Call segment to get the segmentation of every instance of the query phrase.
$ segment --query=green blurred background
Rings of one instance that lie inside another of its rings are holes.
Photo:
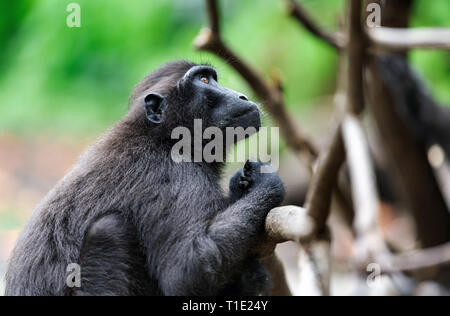
[[[134,84],[150,71],[165,61],[177,58],[186,58],[198,62],[211,62],[219,68],[222,83],[251,94],[241,79],[222,62],[206,53],[195,52],[191,43],[205,21],[204,0],[152,0],[148,1],[86,0],[77,1],[81,5],[82,28],[70,28],[66,26],[66,6],[70,1],[52,0],[36,1],[1,1],[0,23],[0,131],[32,135],[55,132],[73,135],[99,132],[122,116],[127,109],[127,98]],[[222,4],[224,14],[223,23],[225,38],[241,55],[267,75],[275,67],[280,69],[285,82],[287,102],[293,109],[298,108],[321,95],[332,93],[335,85],[336,55],[331,48],[310,36],[285,14],[283,1],[269,0],[224,0]],[[444,53],[419,53],[413,54],[413,60],[427,76],[439,100],[450,102],[450,90],[449,55]],[[450,18],[450,2],[446,0],[418,0],[412,24],[449,26]],[[334,29],[339,22],[339,13],[343,12],[345,1],[310,0],[303,2],[325,27]]]
[[[239,76],[224,63],[208,53],[195,52],[192,41],[206,21],[204,0],[151,0],[147,1],[79,0],[81,8],[81,28],[69,28],[66,24],[66,7],[72,1],[54,0],[15,0],[0,2],[0,277],[4,271],[5,261],[24,222],[35,205],[72,164],[84,146],[127,112],[130,90],[145,75],[166,61],[182,58],[214,64],[219,71],[221,83],[252,96],[252,92]],[[267,76],[275,69],[279,69],[284,83],[287,103],[292,113],[298,115],[316,104],[319,99],[333,94],[336,81],[337,57],[333,49],[313,37],[287,16],[283,1],[269,0],[222,0],[223,30],[225,40],[245,59]],[[446,52],[426,52],[418,51],[411,55],[412,61],[426,78],[436,98],[445,104],[450,104],[450,54]],[[416,0],[412,26],[450,26],[450,0]],[[325,29],[335,30],[339,24],[346,2],[342,0],[302,0],[304,4]]]

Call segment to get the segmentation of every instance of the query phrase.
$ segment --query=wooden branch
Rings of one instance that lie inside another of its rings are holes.
[[[318,157],[318,150],[315,144],[311,141],[301,132],[293,119],[288,113],[285,106],[282,93],[277,79],[274,85],[269,84],[259,73],[235,54],[222,40],[220,34],[212,28],[204,28],[197,37],[194,42],[197,49],[211,52],[223,59],[241,75],[248,83],[260,100],[263,100],[265,108],[277,123],[288,146],[297,156],[307,163],[311,170],[313,162]],[[313,213],[319,221],[319,227],[323,227],[329,212],[328,208],[330,203],[326,201],[320,202],[318,197],[311,199],[313,207]],[[220,17],[217,10],[217,1],[213,0],[208,0],[208,15],[212,25],[219,24]],[[322,190],[323,186],[322,181],[327,181],[326,172],[322,172],[319,178],[324,179],[319,181],[319,185],[317,189]],[[337,173],[343,161],[342,157],[336,157],[337,166],[331,166]],[[343,152],[342,142],[338,142],[331,149],[335,152],[340,150]],[[330,164],[334,164],[334,158],[330,157],[328,163],[323,164],[326,171]],[[342,200],[345,196],[338,187],[338,197]],[[216,2],[214,5],[210,3],[211,1]],[[322,203],[321,207],[315,206]],[[340,203],[345,207],[346,203]],[[323,211],[323,215],[318,214]],[[331,175],[329,179],[334,178]],[[334,183],[333,179],[330,183]]]
[[[330,146],[319,160],[320,162],[314,175],[307,195],[306,208],[302,217],[302,225],[296,224],[297,230],[301,229],[303,236],[296,236],[302,248],[303,257],[300,257],[299,264],[302,278],[310,281],[306,283],[319,295],[327,297],[330,293],[330,273],[331,268],[330,247],[330,237],[325,240],[320,237],[327,233],[326,223],[330,213],[333,191],[336,187],[338,182],[339,171],[345,159],[344,148],[340,131],[339,127],[335,133]]]
[[[299,3],[294,0],[287,0],[287,6],[289,14],[294,18],[308,31],[315,36],[338,50],[342,49],[344,46],[344,42],[341,35],[339,33],[331,34],[321,29],[310,16],[307,12]]]
[[[299,258],[299,263],[302,282],[302,286],[308,288],[308,294],[314,293],[318,295],[325,296],[329,295],[330,273],[331,269],[330,256],[330,236],[328,230],[324,229],[319,235],[316,231],[315,220],[308,215],[306,210],[300,207],[294,206],[285,206],[276,208],[270,211],[266,219],[266,233],[265,240],[261,240],[259,244],[265,247],[268,245],[288,241],[294,241],[299,244],[301,251]],[[261,262],[266,265],[274,280],[276,286],[272,294],[276,296],[279,295],[290,295],[282,268],[279,262],[275,259],[273,252],[266,252],[267,256],[263,257]],[[262,253],[258,249],[257,254]]]
[[[339,127],[330,146],[322,157],[312,180],[307,196],[306,209],[294,206],[288,206],[276,208],[270,211],[266,219],[265,231],[269,242],[264,244],[277,243],[288,241],[295,241],[300,245],[302,253],[299,259],[301,274],[303,286],[308,286],[316,295],[328,296],[330,292],[330,272],[331,268],[330,257],[330,239],[326,225],[330,212],[333,190],[336,186],[340,169],[346,157]],[[328,236],[325,240],[322,236]]]
[[[382,76],[374,57],[367,60],[367,69],[365,83],[368,92],[369,108],[373,116],[386,151],[391,159],[404,200],[411,211],[416,227],[418,238],[424,247],[432,247],[444,243],[450,239],[450,226],[449,216],[446,206],[427,160],[425,152],[415,140],[409,129],[404,124],[396,110],[396,101],[389,86],[396,83],[390,83]],[[405,30],[408,25],[412,0],[390,1],[384,3],[382,21],[382,25],[400,29],[384,28],[386,27],[367,30],[368,40],[373,47],[390,51],[399,51],[405,59],[409,49],[423,41],[414,30]],[[426,262],[414,257],[394,256],[390,253],[379,233],[375,232],[369,236],[377,248],[372,250],[372,258],[381,265],[381,269],[393,276],[393,280],[402,276],[402,272],[414,267],[426,266]],[[366,4],[370,3],[379,2],[379,0],[366,0]]]
[[[299,264],[302,264],[301,275],[308,275],[305,287],[306,286],[313,288],[318,295],[329,295],[330,265],[330,244],[328,231],[324,229],[322,234],[317,234],[317,228],[315,219],[308,215],[308,211],[303,208],[295,206],[286,206],[276,208],[271,210],[266,218],[265,229],[265,234],[257,244],[253,251],[257,256],[261,257],[261,261],[266,267],[271,274],[275,285],[272,295],[277,296],[281,295],[288,296],[291,294],[286,281],[283,268],[273,251],[277,243],[281,243],[287,241],[294,241],[298,243],[303,254],[300,258]]]
[[[331,248],[329,235],[324,235],[318,236],[311,243],[301,244],[298,265],[300,276],[299,276],[301,287],[305,293],[310,296],[329,296],[330,294],[331,257]]]
[[[308,216],[314,219],[316,227],[315,228],[316,232],[320,231],[325,228],[326,222],[329,216],[333,191],[336,186],[340,168],[345,160],[345,155],[340,130],[338,127],[330,146],[319,160],[320,161],[307,194],[307,200],[305,206],[307,210]]]
[[[442,245],[431,248],[413,251],[406,253],[384,257],[380,257],[381,272],[385,274],[390,274],[398,272],[408,272],[415,271],[448,265],[450,265],[450,242]]]
[[[315,144],[305,136],[288,113],[285,106],[282,93],[278,87],[270,84],[253,68],[239,57],[224,43],[219,32],[220,17],[218,10],[218,5],[216,0],[207,0],[208,15],[211,24],[209,28],[204,28],[197,37],[194,42],[195,47],[199,50],[209,51],[222,59],[238,72],[247,82],[254,91],[258,98],[263,101],[265,109],[270,113],[279,126],[282,134],[288,146],[295,152],[297,156],[306,157],[309,164],[318,154],[318,150]]]
[[[310,190],[308,194],[306,207],[309,215],[317,221],[317,229],[320,231],[325,225],[326,220],[329,216],[331,201],[331,195],[337,183],[338,173],[345,160],[345,153],[340,128],[335,133],[332,143],[324,157],[322,165],[319,165],[318,170],[313,180]],[[347,110],[351,113],[357,114],[361,113],[364,108],[364,99],[362,83],[362,77],[364,63],[366,42],[364,38],[360,17],[362,6],[360,0],[350,0],[349,27],[350,40],[348,50],[347,88]]]
[[[362,82],[366,43],[360,19],[362,6],[360,0],[350,0],[348,31],[350,40],[347,49],[347,54],[348,62],[345,83],[340,83],[347,87],[346,97],[347,111],[354,114],[360,114],[364,108],[364,99]],[[318,221],[317,224],[319,230],[323,228],[330,212],[331,198],[330,194],[337,183],[338,172],[345,160],[345,153],[340,128],[335,134],[331,145],[326,154],[323,165],[319,167],[310,189],[307,201],[307,208],[310,215]],[[342,190],[335,195],[342,198]]]
[[[353,198],[355,205],[355,230],[358,235],[363,235],[373,230],[377,227],[378,209],[379,201],[373,167],[370,156],[369,147],[362,127],[358,119],[352,115],[348,115],[344,118],[342,130],[346,151],[352,186]]]
[[[282,227],[286,229],[284,237],[289,240],[300,242],[308,241],[316,236],[325,229],[326,222],[329,216],[333,191],[336,186],[340,168],[345,160],[345,152],[340,128],[338,128],[329,147],[318,161],[320,161],[311,183],[307,196],[306,209],[301,212],[297,211],[298,219],[290,221],[283,219],[283,214],[278,210],[269,215],[274,217],[267,218],[279,229]],[[348,89],[347,99],[349,103],[348,110],[352,113],[359,114],[364,107],[364,98],[362,90],[362,76],[365,45],[364,35],[360,21],[361,8],[361,1],[357,0],[350,1],[350,37],[356,41],[356,44],[349,44],[349,60],[348,76],[347,80],[352,87]],[[273,234],[270,230],[266,224],[266,230],[269,234]],[[282,223],[274,219],[282,220]],[[286,217],[291,215],[284,214]]]
[[[427,160],[426,152],[415,140],[413,136],[397,112],[394,98],[380,73],[376,61],[372,59],[369,63],[367,78],[368,96],[370,103],[370,110],[374,118],[387,153],[390,157],[398,176],[398,180],[406,203],[414,217],[419,240],[425,248],[431,247],[450,241],[450,224],[448,211],[444,200],[438,186],[432,170]]]
[[[338,130],[330,147],[323,156],[323,162],[319,165],[318,170],[314,177],[311,187],[307,204],[307,210],[295,207],[276,208],[269,213],[266,220],[266,233],[252,251],[266,258],[273,251],[275,244],[289,240],[300,242],[311,241],[326,230],[325,224],[330,212],[330,207],[333,190],[336,186],[339,170],[345,158],[341,134]],[[287,113],[279,83],[270,84],[254,69],[234,53],[223,41],[220,34],[220,18],[216,0],[207,0],[210,28],[204,28],[197,37],[194,42],[197,49],[211,52],[225,61],[241,75],[248,83],[260,100],[264,102],[265,109],[275,119],[288,146],[300,157],[307,153],[307,165],[312,166],[313,161],[318,155],[318,150],[314,144],[303,135],[296,125],[291,116]],[[326,295],[329,291],[329,273],[317,273],[316,277],[320,280],[322,294]],[[312,260],[314,271],[321,271],[323,267],[320,263]]]
[[[339,171],[345,159],[345,153],[341,130],[339,127],[334,136],[330,146],[323,156],[318,166],[308,193],[306,207],[306,213],[304,222],[308,222],[307,220],[313,219],[314,226],[312,227],[306,225],[308,233],[301,237],[305,239],[312,236],[316,237],[325,228],[326,222],[330,212],[331,201],[333,190],[336,187]],[[366,45],[366,41],[360,19],[361,15],[362,5],[360,0],[351,0],[350,2],[348,30],[350,41],[347,48],[348,60],[347,83],[348,81],[347,94],[347,112],[355,114],[360,114],[364,108],[363,80],[363,71]],[[366,207],[362,202],[357,206]],[[302,239],[297,236],[300,241]]]
[[[372,45],[383,50],[394,51],[402,51],[414,49],[450,49],[450,28],[425,28],[405,29],[397,28],[381,27],[379,28],[368,28],[366,31]]]
[[[283,206],[271,210],[266,219],[265,230],[270,241],[276,243],[281,243],[286,241],[305,242],[310,241],[316,231],[316,223],[315,219],[308,215],[306,209],[296,206]]]
[[[349,41],[347,49],[348,64],[347,103],[349,113],[357,114],[361,113],[364,108],[363,74],[365,54],[365,50],[367,45],[361,21],[362,4],[361,0],[349,0],[349,10],[348,27]]]
[[[370,156],[369,147],[362,125],[356,116],[348,115],[344,119],[342,128],[344,141],[350,173],[355,206],[355,229],[356,233],[355,250],[355,262],[359,265],[364,265],[365,270],[368,263],[376,262],[385,266],[391,267],[390,262],[385,258],[394,258],[391,253],[389,248],[386,243],[383,235],[378,225],[378,220],[379,198],[377,193],[375,176]],[[397,288],[405,288],[405,276],[398,271],[391,271],[390,276]]]
[[[391,254],[378,227],[378,211],[379,199],[376,187],[376,182],[372,164],[367,140],[361,124],[357,117],[351,114],[347,114],[343,121],[342,131],[346,152],[351,181],[355,213],[355,219],[354,223],[356,235],[356,245],[357,261],[366,264],[370,262],[380,254]]]
[[[220,36],[220,22],[219,24],[220,17],[220,13],[217,2],[216,0],[207,0],[207,10],[209,13],[208,18],[209,16],[209,24],[211,28],[212,33],[217,34],[215,35]]]
[[[299,258],[300,277],[302,280],[302,287],[307,287],[309,295],[314,294],[324,296],[329,295],[330,273],[331,268],[330,257],[330,236],[327,229],[323,229],[321,233],[317,233],[315,222],[313,218],[309,216],[307,210],[303,208],[295,206],[286,206],[272,209],[266,219],[266,239],[264,244],[278,243],[286,241],[294,241],[299,244],[301,251]],[[277,295],[281,293],[286,293],[286,283],[284,280],[284,274],[280,276],[280,269],[276,270],[271,275],[275,275],[277,280],[281,278],[281,282],[276,282],[278,287],[274,291],[273,295]],[[269,267],[269,271],[274,268],[273,262]],[[263,258],[263,264],[267,260],[274,260]],[[270,256],[265,257],[270,259]]]
[[[317,230],[316,220],[309,215],[306,209],[296,206],[285,206],[278,207],[270,211],[266,219],[266,240],[258,244],[265,246],[288,241],[296,241],[300,247],[301,252],[299,259],[300,278],[302,279],[302,286],[308,288],[308,293],[327,297],[330,293],[330,277],[331,269],[330,246],[330,236],[328,231],[325,227],[320,231]],[[274,295],[278,293],[285,293],[287,287],[282,269],[271,269],[276,271],[272,273],[279,281],[276,289]],[[256,253],[262,253],[259,248]]]
[[[306,207],[309,215],[315,219],[318,231],[323,228],[329,215],[333,188],[336,187],[339,170],[345,160],[345,152],[340,127],[335,133],[331,145],[324,156],[323,163],[319,166],[312,183],[310,190],[308,194]],[[362,7],[361,0],[350,0],[348,31],[349,35],[349,40],[347,51],[348,57],[347,80],[347,110],[351,113],[360,114],[364,107],[364,98],[362,86],[362,81],[366,42],[364,36],[360,19]]]

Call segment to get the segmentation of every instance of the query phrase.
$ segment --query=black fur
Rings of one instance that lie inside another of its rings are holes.
[[[259,113],[253,111],[254,104],[241,95],[217,85],[214,70],[208,67],[199,67],[187,61],[177,61],[165,65],[142,80],[136,87],[132,95],[129,113],[84,154],[77,165],[64,177],[36,208],[21,235],[11,257],[6,277],[6,295],[218,295],[222,294],[247,295],[267,294],[270,290],[270,277],[259,262],[249,254],[256,237],[261,231],[268,211],[282,202],[284,191],[282,183],[276,174],[263,174],[259,172],[261,162],[246,163],[245,173],[239,172],[230,184],[232,197],[225,196],[218,184],[222,163],[176,163],[169,157],[173,142],[170,138],[171,130],[177,126],[192,127],[193,118],[202,118],[205,126],[240,125],[259,125]],[[81,288],[66,287],[67,267],[71,263],[81,264]],[[146,113],[145,98],[151,94],[162,95],[165,105],[150,104],[153,112]],[[187,79],[185,74],[194,68],[210,79],[211,85],[201,85],[196,73]],[[250,114],[238,115],[243,107],[252,107]],[[219,113],[225,120],[217,122]]]
[[[427,147],[437,143],[441,145],[450,157],[450,110],[437,104],[426,87],[426,85],[416,72],[412,69],[407,60],[402,56],[389,54],[378,58],[378,63],[381,74],[386,82],[389,89],[395,99],[397,108],[406,125],[412,130],[417,140]]]

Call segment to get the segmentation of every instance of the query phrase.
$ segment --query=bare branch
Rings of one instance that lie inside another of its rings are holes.
[[[371,28],[367,29],[367,33],[372,44],[376,47],[390,51],[404,51],[412,49],[450,49],[450,28],[425,28],[405,29],[395,28],[382,27],[378,28]]]
[[[266,234],[272,242],[279,243],[287,241],[303,242],[311,239],[316,231],[316,227],[315,220],[308,215],[306,209],[296,206],[283,206],[271,210],[266,219]]]
[[[337,183],[338,173],[345,159],[345,153],[340,128],[335,134],[332,143],[324,157],[323,162],[319,167],[314,178],[308,195],[306,207],[309,215],[317,221],[317,227],[319,230],[324,227],[326,221],[329,215],[330,210],[332,192]],[[350,4],[349,31],[351,41],[349,42],[348,55],[349,60],[347,74],[347,80],[348,84],[347,93],[348,111],[352,113],[358,114],[364,109],[364,96],[362,90],[362,76],[364,61],[365,42],[360,19],[362,5],[360,0],[351,0]]]
[[[348,27],[349,41],[347,49],[348,59],[348,74],[347,99],[349,111],[354,114],[360,114],[364,108],[363,76],[364,60],[365,57],[366,41],[361,22],[361,18],[362,4],[361,0],[351,0],[349,3],[349,16]]]
[[[338,173],[345,160],[345,153],[340,128],[335,134],[331,145],[324,156],[323,162],[318,168],[313,180],[308,194],[306,207],[309,215],[315,219],[318,231],[323,228],[329,215],[333,190],[337,186]],[[360,0],[350,0],[349,27],[350,40],[348,49],[347,84],[347,111],[351,113],[357,114],[361,113],[364,108],[364,99],[362,82],[366,43],[360,19],[362,4]]]
[[[430,166],[424,149],[416,141],[396,110],[396,103],[391,89],[381,74],[377,63],[373,60],[369,64],[367,76],[368,98],[370,102],[370,109],[387,152],[390,156],[394,167],[398,175],[398,180],[401,187],[404,199],[412,213],[414,217],[418,236],[424,247],[432,247],[448,241],[450,228],[448,210]]]
[[[323,156],[314,176],[308,193],[306,205],[307,213],[315,222],[315,232],[319,232],[325,227],[326,221],[329,215],[333,190],[337,186],[338,173],[345,159],[345,152],[340,127],[334,135],[331,145]],[[348,112],[358,114],[364,109],[364,99],[362,82],[366,43],[360,18],[362,8],[362,4],[360,0],[350,0],[349,27],[350,40],[348,50],[348,60],[349,58],[347,77],[348,85],[347,91]]]
[[[378,211],[379,199],[376,187],[376,183],[368,145],[361,123],[356,116],[349,114],[344,118],[342,130],[351,180],[355,212],[356,250],[358,263],[366,264],[381,254],[389,255],[390,253],[383,236],[378,227]]]
[[[344,47],[344,42],[342,38],[339,33],[333,34],[328,33],[320,28],[313,20],[304,8],[298,3],[294,0],[287,0],[287,6],[289,14],[299,22],[304,28],[317,37],[338,50]]]
[[[345,159],[345,155],[340,128],[335,133],[332,143],[321,159],[313,178],[306,204],[306,210],[298,207],[288,207],[276,208],[269,213],[266,220],[266,233],[253,249],[255,253],[265,258],[272,253],[276,243],[291,240],[310,246],[311,268],[315,273],[315,279],[319,281],[321,294],[326,296],[329,292],[329,272],[323,265],[326,261],[329,268],[329,260],[322,262],[323,259],[313,259],[316,240],[320,235],[326,231],[326,222],[329,216],[333,191],[336,187],[340,168]],[[304,158],[306,153],[308,166],[312,167],[313,161],[318,155],[318,151],[315,145],[304,136],[286,110],[279,80],[275,80],[274,84],[269,83],[254,69],[233,52],[224,42],[219,33],[219,17],[217,5],[217,1],[208,0],[208,11],[211,28],[204,28],[197,37],[194,43],[197,49],[211,52],[225,61],[244,78],[264,105],[267,111],[276,121],[287,144],[296,155]],[[356,93],[349,93],[349,99],[354,100],[352,108],[353,112],[359,113],[363,106],[360,95],[356,89]],[[355,89],[362,84],[356,80],[357,76],[349,71],[349,77],[352,77],[351,82],[358,82]],[[362,56],[356,68],[361,78],[362,68]],[[363,49],[362,45],[350,52],[360,53]],[[334,38],[325,36],[337,47],[339,46]],[[320,29],[314,27],[314,23],[309,23],[309,28],[315,31]],[[325,243],[327,249],[326,253],[329,258],[329,240]],[[307,15],[302,15],[303,21],[312,21],[305,16]]]
[[[209,21],[212,33],[218,36],[220,36],[220,24],[219,22],[220,18],[220,14],[217,2],[216,0],[207,0],[207,6]]]
[[[299,263],[302,282],[302,287],[307,288],[308,294],[325,295],[329,295],[330,271],[331,266],[330,261],[330,238],[328,230],[324,229],[320,234],[316,234],[316,229],[315,220],[308,215],[305,209],[295,206],[285,206],[271,210],[266,219],[266,240],[259,243],[259,245],[265,244],[278,243],[286,241],[294,241],[299,244],[301,251],[299,258]],[[270,273],[281,279],[281,282],[277,282],[277,289],[273,294],[275,295],[286,292],[286,282],[284,281],[284,274],[281,274],[282,269],[273,269],[274,266],[279,268],[279,264],[273,263],[273,252],[269,255],[264,257],[262,262],[270,262],[269,268],[276,271]],[[262,253],[258,249],[257,254]]]
[[[326,221],[329,217],[333,190],[336,186],[340,168],[344,161],[345,157],[340,129],[338,129],[329,148],[323,156],[311,183],[307,198],[306,209],[291,206],[273,209],[266,218],[266,234],[272,241],[279,242],[290,240],[298,242],[302,250],[302,255],[300,259],[302,284],[318,295],[329,296],[330,280],[330,242],[329,237],[325,240],[320,236],[327,235]]]
[[[391,159],[404,200],[409,207],[413,216],[418,238],[424,247],[432,247],[449,241],[449,221],[448,211],[430,167],[427,161],[425,153],[415,140],[413,136],[396,111],[396,101],[391,87],[397,83],[389,83],[381,74],[373,56],[368,62],[366,76],[367,97],[370,105],[369,109],[373,116],[387,153]],[[423,38],[423,34],[417,37],[417,30],[407,29],[413,0],[405,0],[403,1],[387,1],[383,10],[382,25],[389,27],[367,30],[369,40],[373,47],[390,51],[397,50],[406,58],[409,48],[419,47],[429,40]],[[381,239],[377,238],[383,248],[377,253],[372,252],[374,261],[379,263],[383,272],[396,276],[392,279],[400,280],[402,276],[401,272],[414,267],[426,266],[427,261],[422,261],[418,258],[391,255]],[[381,0],[366,0],[366,3],[379,3]],[[436,258],[431,252],[426,254],[431,257]]]
[[[447,265],[450,265],[450,242],[442,245],[431,248],[413,251],[406,253],[384,257],[381,257],[380,263],[382,273],[389,274],[400,272],[414,271]]]
[[[234,53],[223,41],[219,33],[219,17],[217,4],[217,0],[207,0],[209,19],[212,23],[211,28],[207,28],[203,29],[194,41],[195,47],[199,50],[203,50],[208,51],[216,55],[225,61],[243,77],[254,91],[258,98],[264,102],[264,107],[271,115],[280,126],[280,130],[288,146],[300,157],[305,157],[305,153],[308,164],[318,155],[318,150],[315,144],[305,136],[288,113],[285,106],[282,94],[277,85],[271,85],[253,68]]]
[[[308,192],[306,204],[305,205],[309,216],[313,218],[316,224],[316,231],[320,231],[324,228],[330,213],[330,209],[333,191],[337,184],[337,182],[339,171],[345,159],[344,147],[342,141],[340,130],[339,128],[335,133],[334,137],[330,146],[323,155],[321,159],[314,175]]]
[[[330,296],[330,276],[331,272],[330,239],[328,235],[321,236],[317,236],[311,243],[301,244],[300,247],[299,261],[298,263],[300,275],[301,286],[303,290],[307,295],[326,296]]]
[[[349,167],[352,186],[353,198],[355,205],[355,224],[356,232],[360,235],[367,233],[374,229],[377,225],[378,209],[379,198],[378,197],[373,169],[368,146],[361,124],[355,116],[347,115],[344,120],[342,130],[347,156],[347,160]]]
[[[204,28],[197,37],[194,43],[197,49],[212,52],[224,60],[240,74],[248,83],[260,100],[263,100],[266,109],[276,121],[287,144],[291,150],[311,168],[314,160],[318,155],[318,150],[315,144],[304,136],[291,116],[287,112],[280,87],[279,80],[276,80],[274,85],[269,84],[259,73],[235,54],[223,41],[218,33],[214,33],[212,29]],[[341,156],[334,158],[333,155],[337,152],[343,152],[343,146],[339,135],[339,140],[331,148],[331,156],[327,156],[323,167],[323,171],[317,176],[319,180],[317,184],[312,186],[314,189],[326,194],[333,191],[335,183],[333,179],[333,172],[337,174],[344,158]],[[313,198],[316,193],[311,193],[311,205],[312,213],[319,222],[317,226],[323,228],[328,217],[331,198],[330,196],[321,201],[320,195]],[[219,23],[218,19],[219,15],[214,10],[218,6],[209,4],[208,9],[208,13],[213,24]],[[345,196],[338,187],[338,196],[342,201],[342,196]],[[332,174],[327,177],[327,173],[331,168]],[[328,188],[328,184],[333,186]]]

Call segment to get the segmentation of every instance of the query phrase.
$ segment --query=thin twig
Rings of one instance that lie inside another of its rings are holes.
[[[343,49],[344,45],[342,38],[339,33],[333,34],[328,33],[319,27],[302,6],[294,0],[287,0],[287,6],[289,14],[294,18],[307,30],[312,34],[338,50]]]

